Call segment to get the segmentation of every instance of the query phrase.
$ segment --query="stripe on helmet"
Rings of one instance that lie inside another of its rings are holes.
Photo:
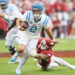
[[[37,1],[34,6],[35,9],[36,7]]]

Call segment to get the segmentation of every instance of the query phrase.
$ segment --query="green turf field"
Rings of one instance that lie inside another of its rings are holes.
[[[22,74],[20,75],[75,75],[75,70],[73,70],[63,66],[59,66],[58,68],[52,68],[48,71],[44,71],[37,67],[36,62],[33,61],[33,59],[29,59],[25,65],[23,66],[22,70]],[[8,64],[9,58],[0,58],[0,75],[16,75],[15,70],[18,64],[15,64],[11,65],[13,64]],[[75,64],[75,58],[62,58],[64,59],[70,63],[73,64]]]
[[[71,51],[69,50],[75,51],[75,40],[73,39],[60,39],[59,41],[59,45],[58,43],[54,48],[54,51],[61,51],[59,50],[64,51]],[[5,41],[1,40],[0,41],[0,53],[1,53],[5,52],[3,53],[9,52],[7,48],[5,46]]]
[[[58,68],[52,68],[48,71],[44,71],[39,68],[38,68],[36,64],[37,64],[37,60],[36,62],[32,61],[34,60],[30,58],[29,59],[25,65],[23,66],[22,70],[22,74],[20,75],[75,75],[75,70],[72,70],[68,68],[63,66],[59,66]],[[0,75],[16,75],[15,71],[18,64],[8,64],[8,63],[10,60],[10,58],[0,58]],[[61,50],[62,51],[66,50],[67,51],[71,50],[75,50],[75,40],[71,39],[63,39],[65,40],[60,40],[60,43],[58,44],[54,47],[54,51],[58,51]],[[4,53],[8,52],[8,50],[5,46],[5,41],[1,40],[0,41],[0,53]],[[62,58],[72,64],[75,64],[75,58]],[[15,43],[16,47],[17,47],[17,46]]]

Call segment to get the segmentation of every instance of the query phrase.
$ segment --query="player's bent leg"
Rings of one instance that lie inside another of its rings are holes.
[[[26,47],[25,45],[21,44],[19,44],[17,50],[18,54],[19,52],[23,52]]]
[[[19,29],[17,36],[18,34],[19,39],[18,44],[19,44],[17,50],[17,52],[12,56],[11,60],[12,62],[17,59],[17,57],[21,55],[22,52],[26,49],[29,39],[25,33],[24,31],[20,31]]]
[[[19,44],[18,49],[17,47],[17,51],[13,56],[12,55],[11,62],[14,62],[21,54],[26,48],[26,46],[22,44]]]
[[[10,51],[10,55],[11,53],[13,56],[16,51],[16,49],[13,44],[15,44],[13,43],[15,42],[10,39],[6,39],[6,47],[8,47],[8,50]]]
[[[7,46],[9,50],[11,55],[14,55],[17,50],[16,49],[13,45],[14,43],[15,42],[11,39],[7,40],[9,39],[6,39],[6,46]],[[12,61],[8,62],[9,64],[14,63],[19,63],[20,61],[20,59],[16,59],[14,62],[10,62]]]
[[[21,69],[24,64],[27,60],[29,56],[27,50],[26,52],[25,50],[24,55],[21,60],[17,68],[16,69],[16,74],[21,74]]]
[[[52,61],[57,63],[63,66],[70,67],[68,68],[75,69],[75,66],[70,64],[62,59],[54,56],[52,57]]]
[[[6,45],[8,48],[10,52],[11,55],[12,53],[12,55],[16,52],[16,48],[14,46],[14,39],[10,37],[6,39]],[[10,39],[9,40],[9,38],[10,38]]]
[[[9,50],[12,55],[15,53],[15,47],[14,46],[15,38],[11,36],[15,35],[13,34],[17,34],[17,27],[13,27],[7,34],[5,40],[6,38],[6,46],[7,46]]]

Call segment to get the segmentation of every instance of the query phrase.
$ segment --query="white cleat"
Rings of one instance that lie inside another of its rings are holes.
[[[21,74],[21,71],[18,67],[16,70],[16,74]]]
[[[19,63],[20,62],[20,58],[18,57],[15,61],[12,57],[10,61],[9,63],[8,61],[8,64],[12,64]]]
[[[14,64],[18,62],[13,62],[9,61],[8,64]]]

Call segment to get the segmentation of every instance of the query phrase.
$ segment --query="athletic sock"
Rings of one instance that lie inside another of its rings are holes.
[[[24,52],[24,55],[21,60],[17,68],[20,69],[21,69],[21,68],[27,60],[28,58],[28,52],[26,52],[28,51]]]

